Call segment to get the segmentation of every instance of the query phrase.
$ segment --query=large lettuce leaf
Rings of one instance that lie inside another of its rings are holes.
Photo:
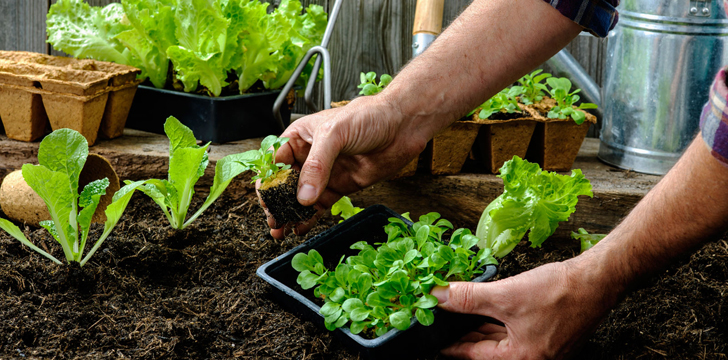
[[[267,89],[277,89],[285,84],[307,51],[321,42],[327,23],[327,16],[322,6],[310,5],[304,13],[300,0],[282,0],[274,11],[268,12],[268,3],[252,0],[124,0],[119,4],[112,4],[104,8],[91,7],[82,0],[60,0],[49,10],[48,21],[49,42],[59,49],[79,58],[87,57],[131,65],[142,69],[141,79],[148,78],[155,87],[163,88],[170,83],[168,77],[171,73],[183,86],[185,91],[192,92],[203,86],[210,95],[218,96],[227,85],[230,74],[238,78],[237,88],[243,94],[260,80]],[[297,84],[303,84],[309,77],[313,62],[310,62]],[[174,71],[168,70],[171,61]]]
[[[63,51],[77,58],[92,58],[104,61],[110,61],[123,64],[130,64],[128,52],[122,44],[113,38],[118,34],[131,28],[131,26],[124,23],[124,14],[122,6],[117,3],[111,4],[103,8],[91,7],[82,0],[59,0],[51,6],[47,15],[47,25],[48,41],[55,49]]]
[[[590,182],[585,178],[580,170],[573,170],[571,176],[541,170],[539,166],[516,157],[504,164],[500,170],[504,185],[504,192],[486,207],[477,227],[476,235],[479,239],[478,247],[492,249],[494,257],[502,257],[508,254],[521,240],[528,231],[531,247],[539,247],[547,238],[553,234],[561,221],[566,221],[575,210],[579,195],[593,196]]]

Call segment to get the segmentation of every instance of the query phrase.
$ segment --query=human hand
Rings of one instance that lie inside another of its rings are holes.
[[[273,238],[282,238],[291,231],[303,235],[314,225],[318,217],[335,203],[341,196],[355,192],[393,175],[422,151],[435,130],[417,124],[403,115],[395,105],[388,101],[384,94],[375,96],[361,97],[341,108],[328,110],[304,117],[292,123],[281,136],[291,139],[278,150],[276,161],[290,164],[301,171],[298,190],[298,200],[303,205],[315,205],[319,211],[312,220],[298,224],[277,224],[267,211],[265,204],[261,203],[268,216],[268,221]]]
[[[584,259],[572,259],[566,262],[548,264],[506,279],[490,283],[451,282],[448,287],[436,287],[430,292],[440,300],[440,307],[448,311],[484,315],[501,321],[505,326],[487,323],[442,351],[444,355],[467,359],[558,359],[566,357],[588,336],[592,333],[606,313],[617,301],[619,287],[605,286],[595,279],[601,275],[584,268]]]

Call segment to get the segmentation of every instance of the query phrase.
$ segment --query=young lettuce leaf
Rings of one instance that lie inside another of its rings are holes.
[[[608,235],[604,234],[590,234],[583,228],[579,228],[578,232],[571,232],[571,238],[580,240],[581,253],[583,253],[591,248]]]
[[[590,183],[579,170],[573,170],[571,176],[562,175],[552,172],[542,171],[538,165],[524,160],[516,156],[511,160],[507,161],[500,170],[504,185],[504,192],[486,207],[477,227],[476,236],[480,239],[478,245],[481,249],[490,248],[497,259],[507,255],[521,240],[528,230],[531,247],[539,247],[547,238],[553,234],[561,221],[566,221],[574,211],[579,195],[593,196]]]
[[[24,164],[22,168],[23,179],[46,203],[52,220],[39,223],[61,244],[67,262],[79,262],[82,267],[108,236],[120,218],[136,186],[123,188],[115,194],[112,202],[106,209],[107,219],[103,233],[89,253],[84,257],[85,245],[89,234],[92,218],[102,196],[106,194],[106,190],[109,185],[109,180],[105,178],[91,182],[84,186],[80,195],[78,193],[79,177],[88,155],[88,146],[84,137],[74,130],[60,129],[45,137],[40,145],[38,155],[39,165]],[[0,218],[0,227],[22,243],[60,265],[59,260],[31,243],[24,235],[17,226],[6,220]],[[116,200],[126,195],[125,202]]]
[[[362,211],[363,209],[353,205],[350,198],[346,196],[344,196],[340,199],[332,206],[331,211],[332,215],[339,215],[343,218],[338,222],[340,223],[349,218]]]
[[[169,140],[169,147],[170,159],[167,180],[151,179],[142,182],[139,189],[153,200],[162,210],[173,228],[181,230],[187,227],[203,213],[224,191],[233,179],[248,168],[238,162],[246,158],[244,154],[233,154],[220,159],[216,164],[214,181],[207,199],[194,215],[185,221],[194,192],[194,186],[205,171],[209,162],[207,151],[209,144],[199,147],[193,133],[190,129],[182,124],[174,117],[169,117],[165,123],[164,128]]]

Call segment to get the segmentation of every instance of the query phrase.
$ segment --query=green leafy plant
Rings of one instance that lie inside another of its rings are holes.
[[[377,85],[376,78],[377,74],[374,72],[363,73],[363,71],[360,75],[360,83],[357,88],[361,89],[359,94],[365,96],[374,95],[380,92],[392,81],[392,77],[387,74],[383,74],[380,76],[380,80]]]
[[[479,118],[483,120],[487,119],[494,114],[499,112],[508,113],[514,113],[521,110],[518,104],[517,96],[520,94],[520,89],[514,88],[508,88],[501,91],[467,115],[470,116],[477,112]]]
[[[290,139],[283,137],[280,138],[274,135],[268,135],[261,143],[261,149],[250,150],[242,154],[238,161],[245,169],[254,171],[256,174],[252,179],[252,183],[259,179],[263,182],[270,181],[280,171],[290,169],[290,165],[275,162],[276,155],[279,148]]]
[[[82,267],[98,249],[114,228],[124,211],[134,191],[143,183],[135,181],[125,186],[115,193],[111,202],[105,210],[106,220],[103,232],[85,257],[84,252],[90,229],[92,217],[110,182],[106,177],[86,184],[79,195],[79,177],[88,156],[88,144],[85,138],[76,131],[68,129],[59,129],[45,137],[39,146],[38,157],[39,165],[24,164],[22,168],[23,179],[41,197],[48,207],[51,219],[40,223],[61,245],[66,259],[69,263],[78,262]],[[5,219],[0,219],[0,227],[23,244],[58,264],[62,262],[29,241],[21,230],[11,222]]]
[[[364,208],[355,207],[352,203],[349,197],[344,196],[340,199],[332,206],[331,211],[333,216],[339,215],[343,218],[338,222],[340,223],[349,218],[362,211]]]
[[[574,239],[580,240],[581,250],[581,254],[588,250],[595,245],[600,241],[608,235],[604,234],[590,234],[583,228],[579,228],[577,232],[572,232],[570,236]]]
[[[299,0],[282,0],[274,11],[267,12],[269,4],[255,0],[126,0],[102,8],[89,6],[82,0],[59,0],[49,8],[47,19],[48,42],[56,48],[78,58],[92,58],[135,66],[142,70],[141,78],[149,78],[156,88],[165,88],[170,72],[188,93],[196,90],[201,84],[210,95],[219,96],[224,88],[245,92],[259,80],[266,89],[278,89],[286,83],[307,51],[321,42],[327,23],[327,16],[322,6],[310,5],[303,14],[303,7]],[[311,62],[297,84],[305,84],[313,66]],[[167,71],[171,61],[174,71]],[[238,81],[228,82],[230,75]]]
[[[194,193],[194,186],[205,171],[209,163],[207,150],[209,143],[199,147],[193,133],[190,129],[182,124],[174,117],[169,117],[163,126],[170,142],[169,147],[169,155],[170,159],[167,180],[150,179],[143,182],[144,184],[139,189],[151,198],[162,210],[173,228],[181,230],[187,227],[193,222],[220,196],[235,177],[247,169],[238,162],[243,158],[243,154],[234,154],[226,156],[216,163],[214,180],[208,196],[204,203],[190,218],[185,221]]]
[[[549,92],[551,96],[557,103],[548,113],[548,118],[554,118],[565,119],[570,116],[577,124],[582,124],[586,117],[584,112],[579,110],[586,109],[595,109],[598,105],[591,103],[581,103],[578,107],[574,108],[574,104],[578,102],[580,98],[578,94],[582,89],[577,89],[571,92],[572,84],[570,80],[566,78],[561,78],[552,77],[545,79],[550,87]]]
[[[543,100],[544,92],[548,92],[546,85],[541,81],[551,77],[551,74],[547,73],[540,74],[543,70],[539,69],[529,74],[525,75],[519,80],[520,86],[514,86],[513,88],[517,89],[519,93],[519,99],[524,104],[529,105]]]
[[[427,326],[434,322],[434,315],[431,309],[437,305],[437,299],[429,293],[435,285],[447,286],[448,281],[470,280],[481,272],[484,265],[497,263],[489,249],[478,249],[474,247],[479,240],[466,229],[455,230],[447,243],[442,239],[444,234],[453,229],[453,225],[435,212],[420,216],[419,221],[410,226],[399,218],[390,218],[384,229],[388,239],[376,248],[365,241],[355,243],[350,247],[359,251],[357,256],[342,257],[334,271],[326,269],[323,258],[316,250],[295,254],[291,265],[300,273],[296,282],[304,289],[314,288],[314,295],[325,302],[319,311],[325,318],[326,327],[331,330],[350,324],[349,329],[354,334],[365,332],[381,337],[391,329],[407,330],[414,316],[420,324]]]
[[[579,195],[593,196],[591,184],[583,175],[580,170],[572,170],[571,176],[541,170],[538,164],[531,163],[516,156],[511,160],[507,161],[500,170],[498,177],[503,178],[504,192],[486,207],[479,221],[476,234],[479,239],[478,247],[492,249],[495,257],[500,258],[508,254],[521,240],[528,231],[531,247],[539,247],[547,238],[553,234],[561,221],[566,221],[575,210]]]

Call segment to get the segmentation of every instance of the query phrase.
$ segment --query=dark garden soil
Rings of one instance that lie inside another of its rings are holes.
[[[15,358],[69,359],[74,358],[106,359],[133,358],[138,359],[173,358],[206,359],[244,358],[257,359],[355,359],[327,332],[287,312],[268,298],[270,287],[254,274],[258,266],[304,241],[303,237],[291,236],[280,242],[269,237],[264,217],[255,200],[248,194],[239,199],[224,195],[194,224],[181,234],[171,231],[161,211],[148,199],[136,193],[121,222],[93,259],[82,269],[75,266],[58,266],[30,251],[3,232],[0,237],[0,359]],[[576,359],[723,359],[728,352],[728,242],[718,241],[709,244],[627,297],[611,314]],[[543,263],[562,260],[578,253],[578,243],[570,239],[550,239],[541,250],[521,245],[503,261],[500,276],[514,275]],[[43,230],[25,228],[26,235],[61,259],[60,246]],[[313,232],[319,232],[335,222],[326,218]],[[95,239],[101,231],[97,225],[89,239]],[[201,203],[199,198],[193,203],[193,209]]]

